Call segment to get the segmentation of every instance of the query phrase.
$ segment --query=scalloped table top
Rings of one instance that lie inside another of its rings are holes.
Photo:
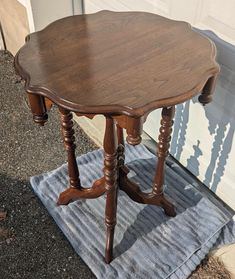
[[[139,12],[117,12],[104,11],[94,14],[68,17],[54,22],[41,31],[29,35],[24,46],[18,52],[15,59],[16,70],[26,82],[26,89],[28,93],[43,95],[58,105],[80,113],[95,113],[124,114],[132,116],[140,116],[156,108],[173,105],[187,100],[201,91],[209,78],[217,74],[219,70],[218,65],[215,60],[216,50],[213,43],[205,37],[191,29],[190,25],[184,22],[170,20],[154,14]]]

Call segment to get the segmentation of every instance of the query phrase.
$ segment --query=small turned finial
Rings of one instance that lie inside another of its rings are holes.
[[[136,135],[128,134],[126,139],[128,143],[128,144],[132,145],[136,145],[140,144],[142,139],[140,135]]]
[[[40,125],[40,126],[44,126],[44,125],[47,121],[48,120],[48,116],[47,113],[45,113],[41,115],[35,115],[34,113],[33,118],[34,122]]]
[[[39,124],[40,126],[44,126],[45,122],[48,120],[47,109],[45,103],[45,99],[44,97],[39,95],[33,94],[28,93],[27,96],[28,96],[28,100],[29,106],[31,110],[33,115],[33,119],[35,123]]]
[[[215,88],[216,81],[217,75],[210,77],[207,81],[203,89],[201,94],[198,99],[200,103],[204,106],[212,101],[212,96],[214,92]]]
[[[142,139],[141,136],[143,130],[143,126],[144,118],[142,117],[137,118],[129,117],[127,119],[127,126],[126,130],[127,132],[127,136],[126,141],[127,139],[128,144],[132,145],[136,145],[140,144]]]

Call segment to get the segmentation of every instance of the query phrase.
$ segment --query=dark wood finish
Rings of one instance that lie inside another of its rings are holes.
[[[120,189],[126,193],[133,201],[144,204],[149,204],[154,205],[161,206],[166,214],[169,216],[173,217],[176,215],[174,205],[165,198],[163,193],[159,194],[154,193],[152,192],[146,193],[141,190],[139,185],[128,179],[127,175],[129,171],[127,167],[123,166],[120,170]]]
[[[93,187],[86,188],[88,187],[81,187],[81,189],[70,187],[66,190],[60,194],[57,204],[60,205],[66,205],[70,203],[79,199],[92,199],[97,198],[104,194],[106,191],[104,182],[104,178],[102,177],[94,182],[92,186]],[[68,163],[69,165],[69,160]]]
[[[51,107],[52,109],[53,103],[53,102],[47,98],[43,98],[46,100],[44,100],[46,109],[46,111],[50,111]]]
[[[106,193],[106,198],[105,221],[107,229],[106,239],[106,243],[105,258],[106,263],[110,263],[112,259],[113,245],[114,231],[116,223],[117,198],[117,189],[118,191],[117,182],[117,138],[114,121],[111,117],[106,117],[106,126],[104,138],[104,174]]]
[[[136,145],[140,144],[142,139],[141,136],[141,135],[143,131],[143,125],[144,119],[143,117],[139,118],[126,117],[127,119],[127,125],[126,129],[127,133],[127,137],[126,139],[128,143],[132,145]]]
[[[143,124],[145,121],[148,115],[148,113],[147,112],[144,116],[137,118],[126,116],[125,115],[117,116],[114,117],[118,124],[118,128],[119,127],[123,129],[126,129],[127,134],[127,138],[126,139],[129,144],[134,145],[140,144],[142,139],[141,136],[141,135],[143,132]]]
[[[64,109],[60,108],[61,124],[64,143],[64,146],[67,152],[68,156],[68,163],[69,161],[68,167],[69,183],[70,187],[80,189],[81,187],[81,183],[80,183],[78,167],[76,162],[75,151],[76,146],[74,142],[75,140],[73,126],[73,116],[71,112]]]
[[[165,160],[168,155],[169,155],[169,151],[171,136],[173,121],[174,116],[175,112],[175,106],[167,108],[168,107],[166,107],[162,109],[162,117],[160,130],[160,134],[158,138],[157,153],[158,161],[155,175],[154,180],[153,189],[152,193],[156,195],[163,195],[163,189],[165,170],[164,171],[165,165]],[[166,214],[170,216],[175,216],[176,214],[174,208],[174,206],[164,198],[162,198],[161,201],[161,205],[163,208]]]
[[[60,108],[61,122],[62,132],[64,141],[64,145],[68,155],[68,164],[69,184],[69,188],[65,191],[60,194],[58,201],[58,205],[66,205],[71,202],[78,199],[83,198],[96,198],[104,194],[106,191],[104,180],[104,178],[98,179],[90,188],[82,187],[80,181],[79,176],[79,172],[78,167],[76,162],[75,151],[76,146],[74,143],[75,138],[74,137],[73,123],[72,119],[73,117],[71,112],[64,109]]]
[[[153,190],[153,194],[161,194],[163,191],[162,187],[164,182],[164,166],[165,160],[169,153],[169,148],[170,144],[173,121],[173,118],[175,113],[175,109],[174,107],[170,107],[168,108],[163,108],[162,111],[162,117],[160,129],[160,133],[158,139],[157,152],[158,162],[155,176],[154,181]]]
[[[102,11],[95,14],[68,17],[57,21],[51,24],[43,30],[29,35],[26,44],[16,55],[15,62],[17,71],[26,81],[26,92],[45,96],[66,109],[81,113],[126,115],[138,117],[154,109],[165,106],[170,106],[187,100],[201,91],[208,79],[218,73],[219,68],[215,60],[216,53],[214,44],[209,40],[191,29],[190,25],[184,22],[170,20],[154,14],[139,12],[130,12],[118,13],[107,11]]]
[[[163,190],[164,178],[164,172],[165,160],[169,153],[169,149],[171,136],[170,135],[172,130],[173,120],[175,109],[174,107],[168,107],[162,109],[162,117],[160,130],[160,134],[158,140],[157,153],[158,161],[156,169],[156,173],[154,179],[152,192],[148,193],[141,192],[139,185],[128,179],[127,175],[129,171],[127,167],[125,166],[123,161],[118,165],[120,166],[119,173],[119,188],[128,194],[131,199],[139,203],[158,205],[162,207],[167,215],[173,217],[176,215],[174,207],[164,196]],[[120,152],[119,158],[122,158],[124,152],[122,149]]]
[[[28,99],[29,103],[33,116],[33,118],[34,122],[42,126],[44,126],[44,125],[48,118],[47,111],[45,104],[45,102],[44,97],[38,95],[28,94]]]
[[[217,79],[217,75],[216,75],[209,78],[204,87],[201,94],[198,99],[200,100],[198,101],[204,105],[204,106],[212,101],[212,96],[215,89],[216,79]]]
[[[47,119],[47,113],[53,104],[59,106],[64,143],[68,156],[69,188],[61,193],[57,202],[64,205],[81,198],[95,198],[106,193],[105,223],[107,228],[105,260],[108,264],[112,259],[114,232],[116,221],[117,199],[118,189],[123,190],[132,200],[141,203],[161,206],[169,216],[175,216],[174,206],[164,196],[163,190],[164,178],[164,164],[168,153],[174,114],[174,106],[187,100],[200,93],[199,101],[204,105],[211,101],[217,75],[219,71],[219,67],[215,60],[216,52],[214,44],[205,37],[194,31],[187,23],[170,20],[157,15],[139,12],[116,13],[108,11],[103,11],[96,14],[75,16],[62,19],[51,24],[43,30],[27,36],[26,43],[15,56],[15,69],[25,81],[25,87],[35,122],[43,126]],[[91,119],[97,114],[103,114],[106,118],[106,126],[104,140],[104,176],[93,183],[90,188],[84,187],[80,184],[78,167],[76,163],[72,111],[79,116],[85,116]],[[133,145],[140,144],[144,121],[151,111],[158,108],[163,108],[160,132],[157,152],[158,162],[152,188],[149,193],[143,193],[140,187],[126,176],[129,171],[125,164],[125,151],[123,129],[127,130],[127,142]]]

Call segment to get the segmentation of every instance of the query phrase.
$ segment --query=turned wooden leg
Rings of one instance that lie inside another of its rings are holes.
[[[75,139],[74,136],[73,123],[73,119],[72,121],[73,116],[71,112],[67,110],[61,108],[59,109],[60,113],[60,117],[62,130],[64,145],[64,146],[67,152],[68,160],[68,166],[69,184],[70,188],[73,188],[80,189],[81,187],[78,168],[75,155],[75,150],[76,146],[74,143]],[[58,204],[67,204],[69,201],[67,195],[63,194],[61,194],[58,201]]]
[[[210,77],[206,83],[203,89],[201,94],[198,99],[201,104],[202,102],[203,106],[204,106],[212,101],[212,96],[214,92],[216,83],[217,75]]]
[[[155,174],[152,193],[155,195],[162,195],[161,204],[166,214],[170,216],[176,216],[174,207],[170,202],[165,199],[163,195],[163,191],[165,167],[165,160],[169,153],[169,151],[171,136],[173,122],[173,118],[175,113],[175,107],[171,107],[167,108],[163,108],[162,113],[160,132],[158,139],[157,152],[158,161]]]
[[[42,126],[44,126],[44,125],[48,118],[47,111],[45,103],[45,98],[42,96],[32,94],[28,93],[28,99],[31,110],[33,114],[33,116],[34,122]]]
[[[106,263],[111,263],[113,255],[113,247],[114,231],[116,223],[117,196],[117,189],[118,191],[117,182],[117,143],[116,138],[117,140],[115,128],[114,121],[111,117],[106,117],[106,128],[104,138],[104,174],[106,193],[106,201],[105,218],[105,222],[107,227],[106,242],[105,259]]]

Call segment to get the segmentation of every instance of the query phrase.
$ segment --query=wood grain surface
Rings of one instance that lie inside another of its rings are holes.
[[[97,114],[97,113],[117,115],[124,114],[130,116],[139,117],[152,110],[160,107],[171,106],[189,99],[201,91],[209,78],[214,76],[219,72],[219,67],[215,60],[216,51],[214,45],[210,40],[191,29],[190,25],[184,22],[175,21],[153,14],[141,12],[118,12],[102,11],[95,14],[74,16],[61,19],[51,24],[43,30],[29,35],[26,43],[17,54],[15,60],[16,71],[26,80],[26,89],[28,93],[33,93],[45,96],[60,106],[76,112]]]

